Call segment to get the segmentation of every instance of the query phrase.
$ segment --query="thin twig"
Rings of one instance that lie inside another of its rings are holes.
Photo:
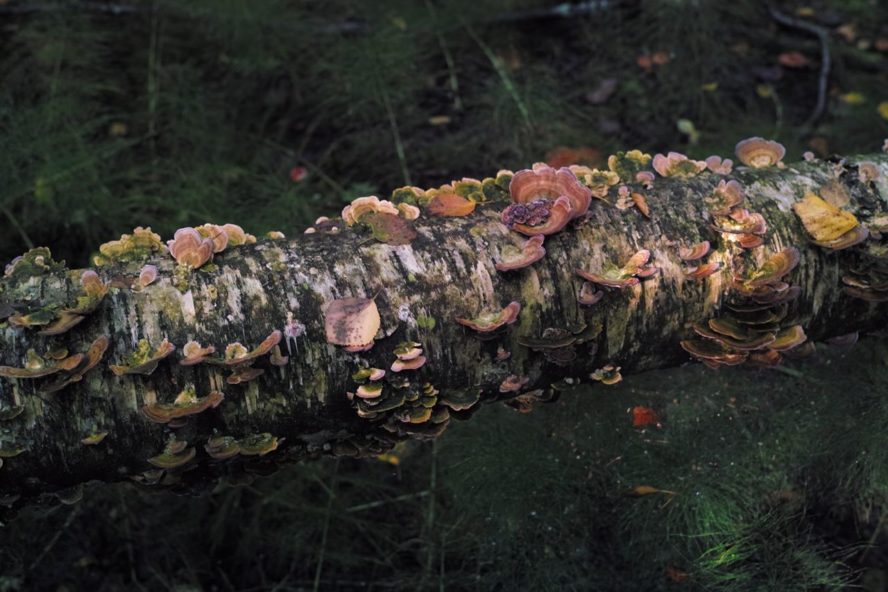
[[[376,508],[390,503],[408,500],[408,499],[424,497],[430,494],[429,489],[415,493],[405,494],[400,496],[353,506],[346,509],[345,512],[350,513]]]
[[[0,15],[82,11],[97,12],[117,16],[140,14],[151,8],[143,5],[107,2],[80,1],[62,3],[41,3],[37,2],[24,4],[0,5]],[[508,22],[534,20],[545,18],[572,18],[607,10],[618,2],[610,0],[588,0],[575,3],[566,2],[550,7],[504,13],[485,19],[492,22]],[[344,21],[336,23],[323,23],[315,21],[302,23],[297,27],[291,27],[325,34],[366,32],[371,28],[363,21]],[[283,22],[278,22],[277,26],[285,26]]]
[[[769,11],[776,21],[785,26],[802,30],[817,36],[820,42],[821,50],[821,62],[818,83],[818,90],[817,101],[814,109],[802,127],[811,129],[825,113],[827,104],[827,89],[829,74],[831,66],[831,56],[829,48],[829,32],[826,28],[807,21],[791,17],[781,12],[772,6]]]

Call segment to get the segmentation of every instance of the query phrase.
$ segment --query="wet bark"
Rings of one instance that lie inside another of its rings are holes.
[[[125,480],[183,488],[202,487],[220,477],[235,478],[319,454],[364,455],[381,452],[400,438],[437,436],[449,422],[413,424],[396,419],[398,413],[425,401],[441,420],[444,399],[469,401],[447,410],[451,418],[465,418],[484,404],[516,396],[517,392],[501,393],[500,385],[511,375],[527,381],[520,390],[547,399],[569,385],[590,381],[590,373],[610,363],[621,367],[623,375],[681,364],[691,360],[678,344],[692,335],[691,324],[717,315],[731,295],[731,275],[789,245],[800,248],[801,262],[788,278],[802,290],[791,308],[811,340],[886,327],[888,305],[856,299],[843,292],[841,277],[859,261],[855,248],[835,253],[812,245],[790,206],[809,189],[815,191],[832,182],[845,188],[852,199],[847,208],[864,222],[888,210],[888,156],[871,155],[839,164],[821,161],[791,165],[784,169],[739,170],[730,175],[745,187],[748,209],[763,214],[769,227],[763,247],[743,251],[713,229],[703,200],[723,177],[707,174],[687,180],[659,179],[645,192],[651,218],[594,199],[588,220],[545,239],[546,257],[528,268],[505,273],[494,270],[503,248],[525,240],[499,222],[504,203],[482,204],[469,218],[420,218],[414,223],[419,236],[409,245],[384,245],[350,228],[337,235],[316,234],[229,249],[214,258],[215,265],[183,276],[170,257],[153,261],[160,269],[158,280],[142,291],[114,288],[86,320],[61,336],[41,336],[35,331],[0,324],[0,365],[22,367],[28,348],[43,352],[62,346],[83,353],[98,336],[108,335],[110,344],[100,363],[79,380],[52,394],[45,389],[54,379],[0,379],[0,416],[18,415],[0,422],[0,449],[6,457],[0,470],[0,502],[15,503],[52,493],[70,499],[83,482]],[[212,364],[179,365],[181,346],[192,338],[221,352],[232,341],[254,348],[275,329],[289,332],[280,345],[290,360],[283,366],[269,365],[265,357],[254,365],[266,372],[247,383],[227,384],[228,368]],[[382,321],[373,349],[353,354],[326,342],[323,310],[332,299],[374,296]],[[649,249],[658,274],[626,289],[609,289],[596,305],[582,306],[576,301],[581,282],[574,269],[601,270],[608,263],[622,264],[639,249]],[[365,366],[387,369],[385,389],[415,398],[374,418],[360,418],[346,394],[357,389],[351,374]],[[33,306],[78,293],[77,273],[57,272],[14,282],[4,280],[0,303]],[[155,401],[170,402],[190,383],[201,397],[214,389],[225,392],[221,405],[190,417],[178,428],[149,421],[139,409]],[[261,456],[238,455],[222,462],[209,458],[203,446],[212,435],[244,438],[265,432],[279,439],[278,448]],[[108,364],[117,364],[145,338],[156,347],[165,337],[179,348],[149,375],[114,375]],[[708,239],[725,268],[701,281],[687,279],[677,249]],[[514,300],[522,306],[517,322],[485,339],[453,320],[500,309]],[[195,457],[182,468],[163,472],[146,461],[162,451],[171,433],[194,449]],[[420,370],[391,373],[395,346],[407,340],[421,343],[428,361]],[[876,161],[882,176],[873,183],[860,183],[854,162]],[[563,340],[528,348],[547,331]],[[107,431],[99,444],[85,445],[83,439]],[[103,267],[97,271],[106,281],[120,271]]]

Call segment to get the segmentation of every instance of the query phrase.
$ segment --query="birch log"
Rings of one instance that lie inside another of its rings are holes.
[[[802,288],[789,313],[812,341],[886,327],[888,305],[850,296],[841,279],[861,263],[860,246],[836,252],[813,245],[791,206],[808,191],[845,193],[851,198],[846,208],[865,224],[888,211],[888,156],[872,155],[836,162],[812,161],[778,168],[735,170],[731,176],[745,188],[748,209],[763,214],[768,227],[763,246],[744,250],[715,230],[704,200],[724,177],[708,172],[689,179],[658,178],[645,195],[651,218],[633,208],[622,210],[603,200],[593,200],[587,219],[545,239],[546,257],[529,267],[507,273],[495,270],[505,247],[523,244],[525,238],[506,228],[499,216],[507,202],[482,203],[469,217],[421,217],[413,222],[418,235],[411,244],[391,246],[348,227],[338,234],[315,233],[290,240],[265,240],[218,253],[212,265],[185,274],[169,256],[154,258],[159,278],[141,291],[114,287],[85,320],[62,335],[50,336],[6,322],[0,326],[0,365],[23,368],[30,348],[40,354],[66,348],[70,357],[106,336],[108,346],[97,365],[60,390],[47,392],[71,371],[34,379],[0,378],[0,501],[19,504],[43,495],[75,500],[84,482],[127,480],[155,487],[200,488],[219,479],[271,471],[278,465],[322,454],[358,456],[381,452],[403,437],[437,437],[453,418],[465,418],[483,404],[524,394],[518,406],[549,398],[568,385],[592,382],[589,375],[611,363],[625,375],[689,362],[679,342],[693,336],[692,324],[718,316],[732,295],[732,280],[788,246],[798,247],[801,261],[786,279]],[[373,297],[382,323],[371,350],[351,354],[326,341],[324,311],[331,301],[351,297]],[[289,358],[285,365],[272,365],[265,356],[250,367],[265,371],[253,380],[229,385],[232,368],[217,364],[180,365],[182,346],[190,340],[215,347],[217,358],[235,341],[252,350],[276,330],[281,331],[280,351]],[[3,281],[0,302],[5,317],[51,302],[71,302],[80,291],[80,272],[60,271]],[[619,265],[644,248],[660,273],[624,289],[601,288],[604,298],[589,307],[577,303],[582,282],[574,270],[600,271],[611,263]],[[151,422],[141,408],[152,403],[170,403],[190,384],[199,398],[218,390],[225,399],[200,413],[166,423]],[[357,391],[352,375],[362,367],[384,368],[383,391],[391,409],[361,418],[347,393]],[[114,374],[109,365],[120,365],[144,338],[154,348],[166,339],[178,348],[149,374]],[[688,279],[677,249],[705,240],[714,245],[710,260],[724,267],[702,280]],[[521,303],[517,321],[486,337],[454,321],[500,310],[511,302]],[[396,347],[404,341],[419,343],[427,362],[419,370],[391,371]],[[165,470],[148,463],[169,445],[167,457],[191,459],[178,468]],[[860,181],[859,162],[876,162],[879,178]],[[125,273],[117,266],[95,268],[105,282]],[[414,423],[424,405],[433,410],[432,419]],[[876,231],[868,244],[883,245]]]

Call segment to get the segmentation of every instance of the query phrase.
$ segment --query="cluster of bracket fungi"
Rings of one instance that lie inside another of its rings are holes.
[[[199,227],[179,229],[165,247],[159,235],[142,226],[116,240],[103,244],[93,261],[99,270],[108,269],[113,274],[104,281],[96,270],[67,270],[63,262],[54,261],[48,248],[40,247],[30,250],[7,265],[4,274],[5,286],[14,283],[16,302],[0,304],[0,324],[20,330],[29,329],[44,337],[57,338],[66,334],[98,309],[104,298],[113,289],[126,289],[136,292],[145,291],[159,276],[158,266],[147,262],[154,256],[169,253],[177,263],[172,274],[174,283],[212,261],[213,256],[228,248],[256,242],[256,238],[234,224],[219,225],[205,224]],[[84,351],[71,353],[66,345],[51,346],[43,352],[29,348],[23,366],[0,366],[0,376],[15,380],[41,380],[37,392],[55,393],[78,381],[101,362],[112,343],[108,335],[99,335]],[[270,365],[281,366],[289,360],[280,350],[281,330],[275,330],[255,348],[249,349],[237,341],[226,345],[223,355],[213,356],[216,348],[191,341],[182,346],[181,366],[214,365],[231,370],[225,381],[229,384],[241,384],[259,376],[266,371],[253,365],[266,354]],[[218,406],[225,397],[221,391],[213,390],[201,398],[190,384],[171,403],[153,402],[145,404],[140,410],[147,420],[172,429],[182,427],[189,417]],[[149,375],[177,349],[167,338],[154,346],[146,339],[140,339],[135,349],[108,366],[114,376]],[[168,445],[162,454],[147,460],[159,468],[169,469],[183,465],[195,457],[194,449],[177,441]],[[259,434],[235,440],[238,455],[264,455],[277,447],[279,440],[271,435]],[[47,302],[34,279],[54,275],[60,275],[81,289],[72,295],[63,290],[58,301]],[[109,432],[96,428],[80,439],[84,446],[97,446],[108,436]],[[11,421],[25,412],[23,404],[0,408],[0,421]],[[283,239],[283,233],[273,232],[265,236],[271,240]],[[216,458],[212,438],[207,447],[208,456]],[[230,442],[223,457],[233,456]],[[0,452],[12,449],[0,441]],[[150,480],[150,472],[136,478]]]
[[[794,246],[769,254],[761,252],[768,227],[763,215],[745,208],[744,188],[732,177],[733,161],[714,155],[700,162],[675,152],[652,156],[635,149],[610,156],[605,170],[576,165],[557,169],[541,163],[514,173],[505,169],[484,180],[465,178],[427,190],[412,186],[397,188],[386,201],[375,196],[358,197],[342,210],[340,218],[319,218],[304,234],[317,237],[350,231],[391,246],[408,245],[419,236],[413,224],[421,216],[446,218],[471,216],[480,204],[509,203],[498,215],[503,225],[522,236],[499,247],[495,269],[503,274],[517,274],[546,257],[545,238],[586,221],[593,203],[652,216],[646,193],[660,177],[684,179],[701,175],[722,176],[705,202],[719,245],[706,240],[676,249],[688,281],[699,281],[731,266],[731,298],[720,315],[692,327],[697,336],[680,343],[684,349],[710,367],[748,362],[766,367],[811,351],[793,305],[801,290],[785,280],[801,259]],[[104,281],[95,270],[69,271],[44,248],[32,249],[6,266],[4,279],[24,286],[31,278],[62,273],[81,290],[65,302],[39,303],[36,294],[24,303],[0,303],[0,323],[52,338],[67,333],[95,311],[112,288],[148,292],[161,273],[155,257],[169,253],[176,262],[169,281],[184,292],[193,271],[213,272],[213,258],[227,249],[258,241],[235,224],[180,228],[166,244],[147,227],[100,246],[94,265],[107,271]],[[440,390],[423,377],[435,360],[420,342],[407,339],[392,347],[392,358],[374,367],[369,361],[382,320],[374,298],[354,297],[331,300],[324,309],[325,339],[359,360],[347,398],[356,413],[392,437],[432,438],[442,433],[452,417],[464,417],[478,407],[487,386]],[[881,238],[888,233],[888,215],[875,215],[865,227],[851,213],[811,192],[793,206],[814,245],[837,252],[855,247],[856,263],[842,280],[846,294],[868,301],[888,302],[888,247]],[[255,379],[265,371],[254,363],[265,355],[273,367],[289,363],[278,345],[284,337],[290,354],[290,343],[307,329],[289,316],[283,332],[275,330],[253,350],[239,343],[228,343],[220,356],[214,346],[191,341],[182,346],[180,366],[207,364],[230,369],[226,382],[235,386]],[[84,352],[71,353],[63,346],[28,351],[23,367],[0,366],[0,375],[12,379],[45,379],[42,391],[55,392],[80,379],[101,361],[111,341],[104,335],[95,339]],[[576,291],[579,306],[594,307],[607,296],[636,285],[660,271],[649,250],[638,247],[600,269],[575,269],[582,282]],[[540,336],[516,335],[516,343],[558,366],[567,366],[581,354],[594,357],[601,327],[583,323],[569,328],[546,328]],[[140,409],[146,419],[174,430],[191,417],[221,405],[226,395],[216,388],[201,397],[190,384],[171,402],[150,402]],[[266,433],[239,438],[214,434],[202,448],[212,460],[264,455],[276,449],[283,440]],[[498,376],[491,388],[518,411],[529,411],[535,402],[554,399],[557,389],[534,388],[534,379],[512,369]],[[142,338],[135,349],[109,366],[115,376],[148,375],[177,348],[166,339],[154,346]],[[523,304],[515,300],[498,309],[453,319],[481,340],[497,340],[518,318]],[[735,156],[746,168],[783,167],[784,147],[759,137],[738,142]],[[160,472],[180,468],[195,459],[197,449],[172,435],[161,453],[147,460]],[[356,438],[333,445],[333,452],[350,455],[379,451],[378,443]],[[620,368],[611,361],[591,374],[589,378],[607,385],[621,381]],[[857,164],[859,183],[872,185],[880,170],[869,163]],[[500,342],[496,347],[495,361],[507,367],[511,354]],[[108,432],[97,430],[83,438],[84,445],[99,445]],[[0,407],[0,421],[15,419],[23,407]],[[13,457],[14,448],[0,446],[0,460]],[[163,474],[148,472],[141,477],[155,483]],[[285,238],[277,231],[265,235],[271,241]]]

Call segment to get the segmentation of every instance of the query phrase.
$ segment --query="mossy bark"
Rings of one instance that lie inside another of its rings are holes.
[[[715,316],[729,294],[732,274],[741,259],[759,262],[790,244],[799,248],[802,261],[789,278],[803,290],[793,309],[811,340],[886,327],[888,305],[857,300],[843,293],[840,277],[856,261],[854,251],[831,252],[809,244],[804,229],[789,206],[806,192],[839,182],[851,196],[849,207],[862,221],[888,210],[888,157],[872,155],[838,164],[822,161],[792,165],[783,170],[739,170],[733,175],[746,189],[748,209],[764,214],[769,226],[764,246],[741,253],[712,228],[703,200],[723,177],[708,174],[687,180],[659,179],[646,194],[651,218],[595,200],[587,221],[545,239],[546,257],[529,268],[502,274],[493,268],[503,248],[524,241],[499,221],[503,203],[483,204],[467,218],[420,218],[415,224],[419,236],[409,245],[389,246],[350,229],[336,235],[305,235],[292,240],[267,240],[223,252],[210,267],[177,278],[172,259],[158,261],[159,279],[141,292],[115,288],[88,319],[64,335],[48,337],[6,325],[0,328],[0,365],[21,366],[29,347],[41,352],[62,346],[79,353],[101,334],[111,337],[104,359],[80,381],[52,394],[41,391],[46,380],[0,379],[0,410],[24,407],[18,417],[0,422],[0,450],[22,450],[0,468],[0,501],[24,500],[50,492],[72,495],[69,489],[90,480],[110,481],[132,478],[185,488],[205,485],[218,476],[268,471],[279,464],[325,453],[356,455],[377,453],[407,434],[381,429],[381,420],[360,419],[345,394],[357,388],[350,376],[363,365],[389,370],[397,343],[408,340],[421,343],[428,361],[420,370],[387,375],[439,390],[438,399],[477,391],[481,401],[470,409],[451,414],[465,416],[484,403],[515,396],[499,392],[500,384],[511,375],[529,379],[522,391],[556,389],[588,380],[591,372],[609,363],[621,366],[623,374],[673,366],[690,360],[678,343],[692,334],[690,324]],[[257,363],[266,373],[245,384],[228,385],[224,367],[206,364],[181,366],[178,350],[149,375],[116,376],[109,369],[145,339],[155,346],[165,338],[180,347],[192,339],[221,351],[235,340],[252,349],[274,330],[284,330],[303,325],[304,334],[280,342],[289,363],[280,367]],[[323,309],[331,300],[355,296],[375,297],[383,323],[372,350],[350,354],[325,341]],[[650,249],[658,274],[624,290],[609,290],[602,301],[592,306],[579,305],[577,268],[596,272],[610,263],[621,265],[638,249]],[[139,408],[154,401],[171,402],[187,384],[194,384],[200,396],[216,388],[226,394],[221,406],[194,416],[178,429],[148,421]],[[55,273],[14,282],[4,279],[1,302],[35,304],[76,294],[79,274]],[[212,434],[239,437],[266,432],[285,440],[270,454],[213,462],[202,448]],[[725,268],[702,281],[687,280],[677,249],[703,240],[710,240]],[[513,300],[522,304],[517,322],[486,340],[453,320],[500,309]],[[162,474],[145,460],[160,453],[171,431],[198,451],[185,468]],[[547,353],[520,344],[542,336],[550,328],[574,343]],[[854,162],[877,161],[882,176],[873,183],[860,184]],[[101,431],[109,435],[97,445],[84,445],[81,439]],[[108,280],[117,270],[102,267],[99,275]]]

